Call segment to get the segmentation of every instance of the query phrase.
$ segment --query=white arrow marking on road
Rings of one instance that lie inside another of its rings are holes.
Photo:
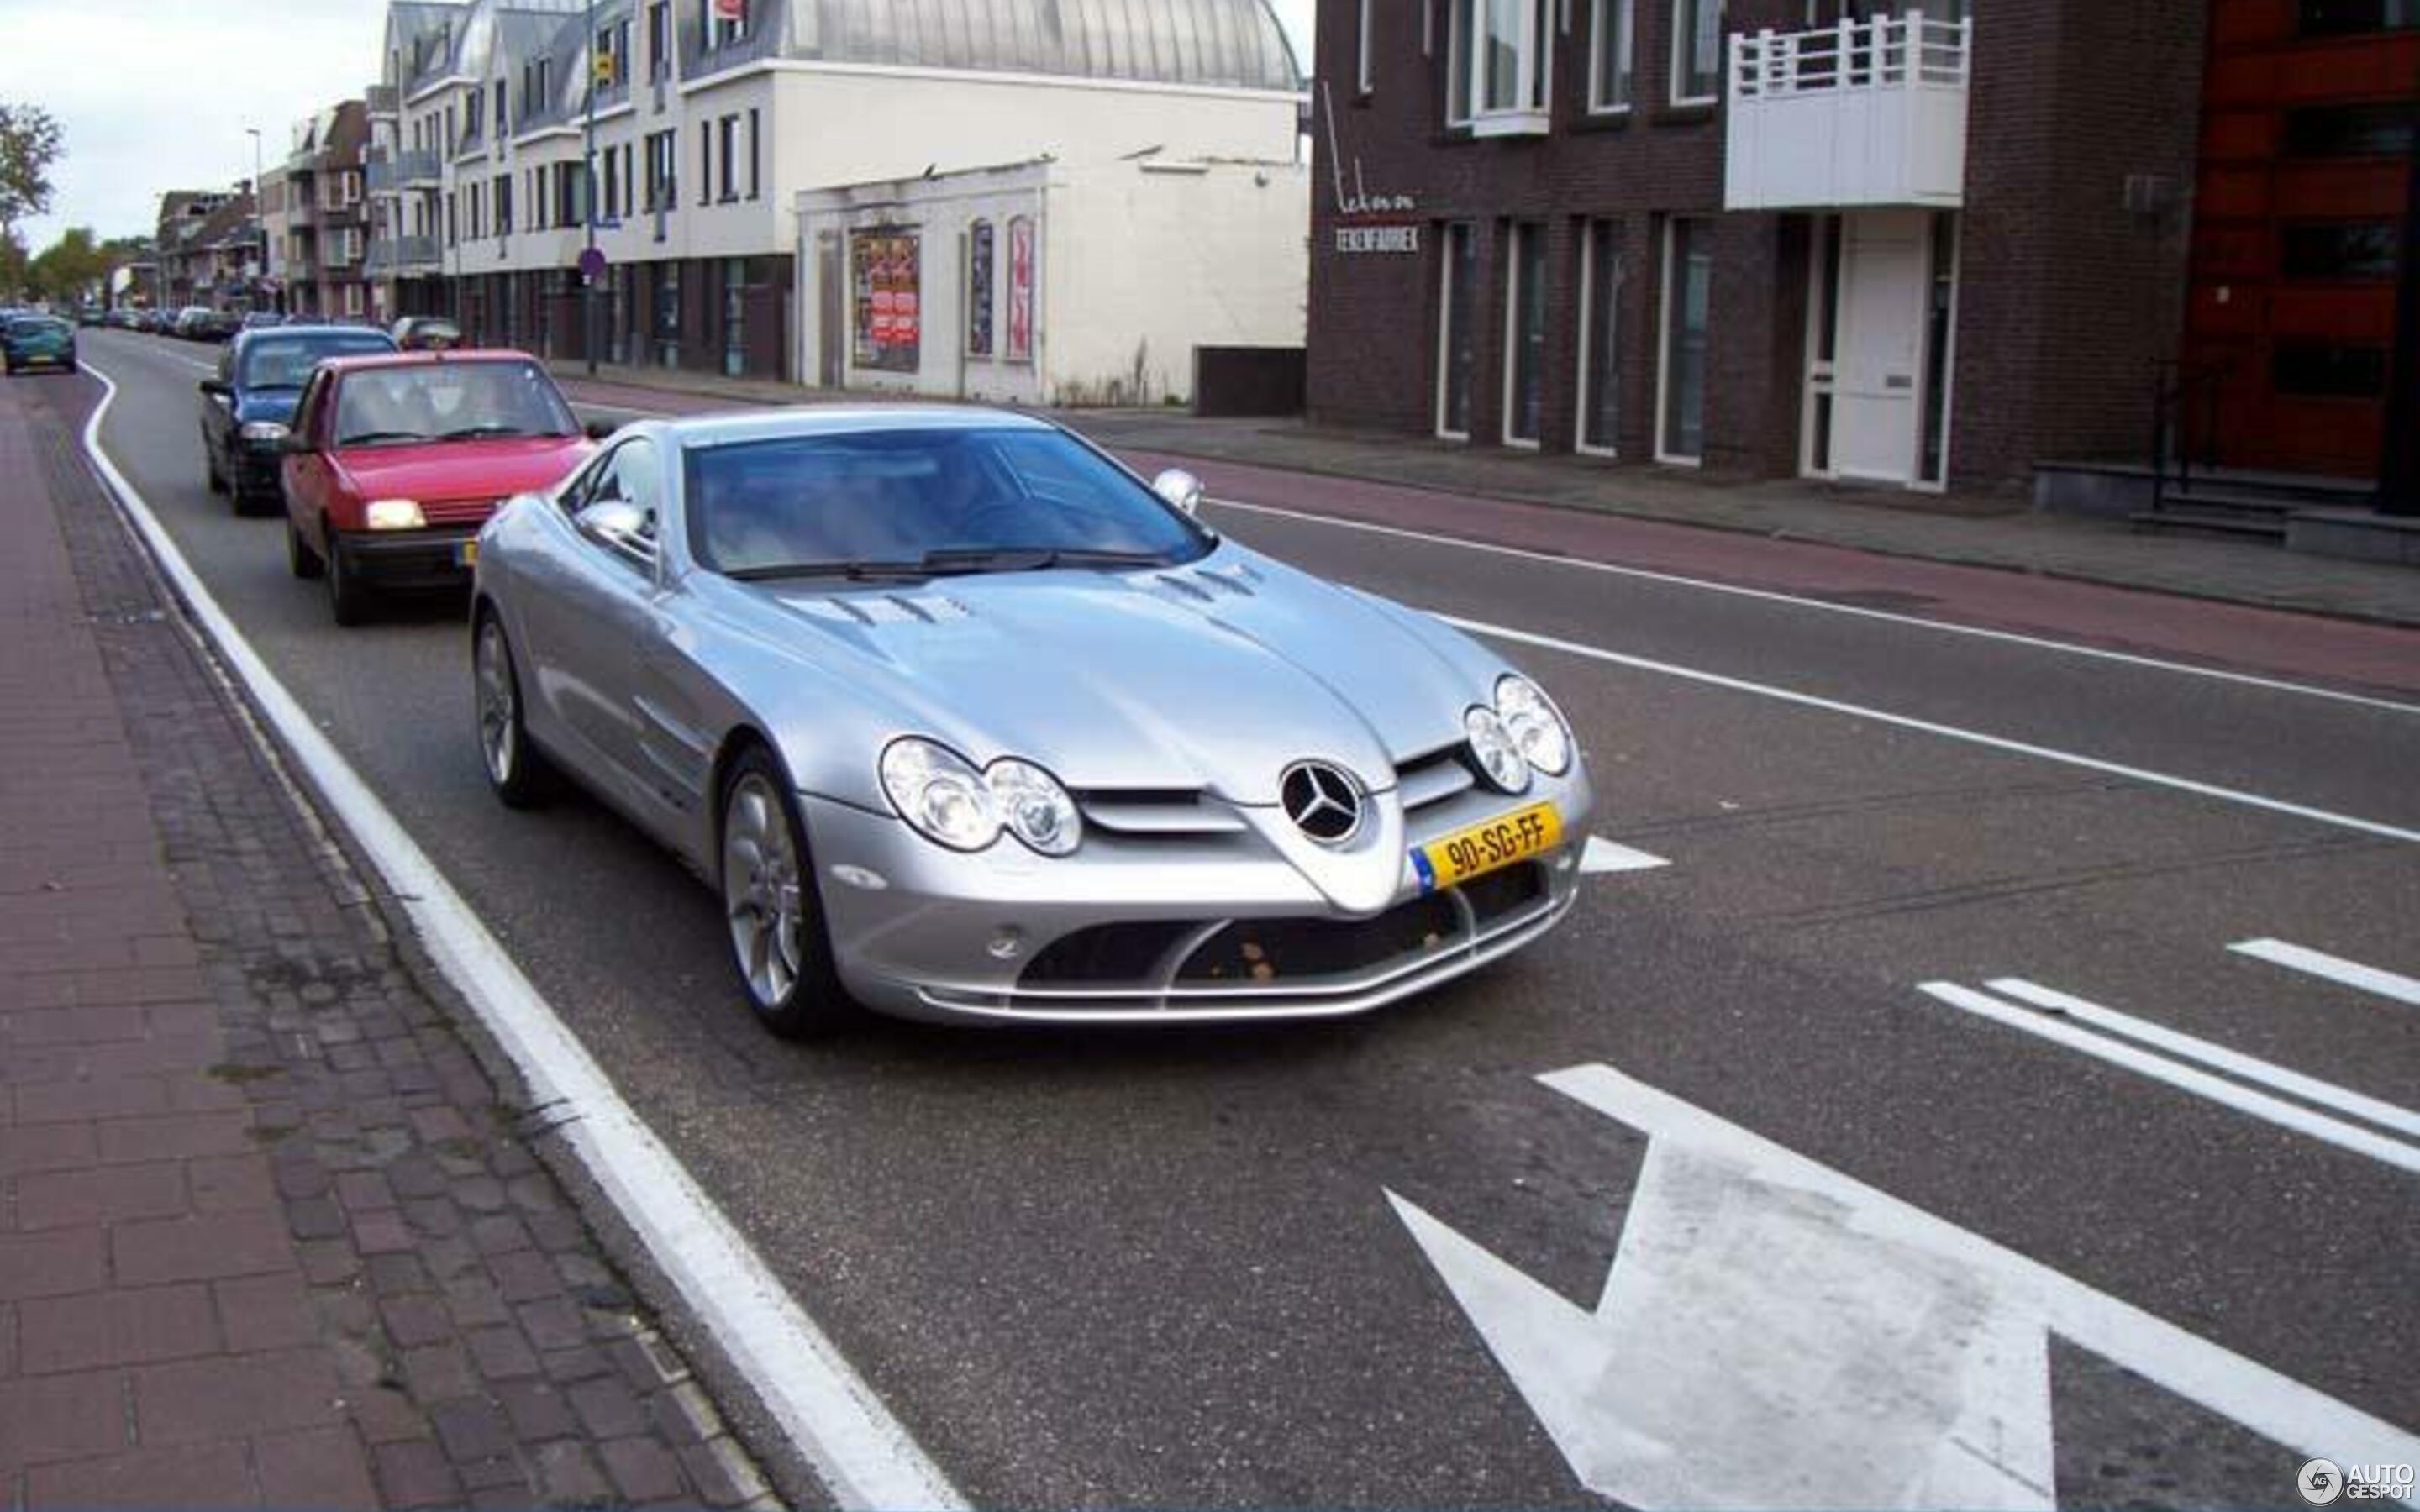
[[[1608,873],[1657,869],[1671,864],[1668,859],[1592,836],[1587,841],[1581,862],[1581,870],[1584,874]]]
[[[1603,1296],[1587,1313],[1390,1192],[1394,1209],[1589,1489],[1640,1507],[2050,1507],[2054,1500],[2047,1347],[2053,1332],[2291,1448],[2343,1459],[2413,1462],[2419,1438],[1601,1065],[1550,1074],[1545,1084],[1648,1135],[1649,1151]]]
[[[2412,1006],[2420,1006],[2420,980],[2280,940],[2262,938],[2237,943],[2228,947],[2231,951],[2373,993]]]

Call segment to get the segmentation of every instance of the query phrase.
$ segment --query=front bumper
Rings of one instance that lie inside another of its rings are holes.
[[[468,587],[473,576],[468,548],[478,539],[479,526],[465,525],[395,532],[347,532],[341,537],[345,564],[365,583],[391,589],[448,589]]]
[[[1228,846],[1090,835],[1077,856],[1048,861],[1006,840],[973,856],[924,841],[895,818],[810,796],[801,799],[838,969],[853,995],[877,1011],[927,1020],[1083,1024],[1272,1021],[1340,1017],[1369,1012],[1453,980],[1535,942],[1575,906],[1592,795],[1577,769],[1519,799],[1477,796],[1405,821],[1401,881],[1383,908],[1356,914],[1338,909],[1293,863],[1242,837]],[[1408,848],[1543,798],[1555,802],[1565,829],[1559,847],[1454,888],[1423,893]]]
[[[234,448],[231,483],[246,496],[271,499],[282,497],[282,455],[274,446],[238,440]]]

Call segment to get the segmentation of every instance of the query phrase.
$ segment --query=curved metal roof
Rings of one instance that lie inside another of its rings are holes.
[[[783,52],[792,57],[845,63],[1013,72],[1293,91],[1301,88],[1301,69],[1268,0],[788,0],[765,9],[786,12],[789,30]]]

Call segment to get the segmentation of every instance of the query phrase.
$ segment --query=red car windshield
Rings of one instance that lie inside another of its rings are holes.
[[[575,418],[551,378],[533,362],[469,362],[372,368],[347,375],[337,396],[337,445],[342,448],[521,437],[574,437],[582,434]]]

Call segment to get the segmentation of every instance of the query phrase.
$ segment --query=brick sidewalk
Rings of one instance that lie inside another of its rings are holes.
[[[0,1507],[769,1504],[763,1480],[613,1269],[472,1053],[407,974],[361,887],[263,755],[156,588],[56,416],[16,380],[0,389]]]

